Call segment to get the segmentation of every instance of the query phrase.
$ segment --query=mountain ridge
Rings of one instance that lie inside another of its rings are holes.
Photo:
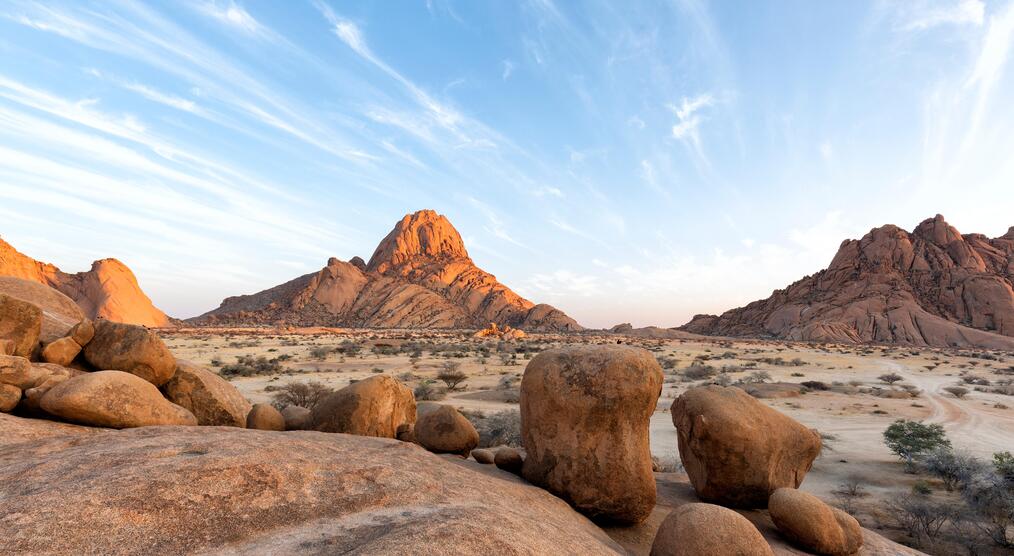
[[[322,269],[256,293],[226,298],[219,307],[187,321],[193,324],[219,324],[223,325],[281,323],[294,325],[393,328],[480,328],[491,322],[530,330],[575,331],[584,329],[560,310],[548,305],[535,304],[523,298],[498,281],[495,276],[477,267],[469,256],[460,235],[447,218],[431,210],[421,210],[403,217],[379,244],[368,263],[355,256],[347,262],[332,257]]]
[[[969,347],[1014,350],[1014,226],[1004,235],[991,239],[981,234],[961,234],[939,214],[920,223],[911,233],[890,224],[873,229],[859,240],[844,240],[827,268],[773,292],[769,297],[718,315],[697,315],[680,329],[710,335],[767,337],[807,341],[857,343],[875,342],[938,347]]]

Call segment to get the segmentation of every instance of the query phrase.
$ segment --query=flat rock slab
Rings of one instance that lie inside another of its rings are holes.
[[[87,436],[55,437],[0,448],[0,552],[44,554],[230,553],[327,554],[436,554],[449,552],[468,554],[623,554],[623,549],[583,516],[540,488],[454,464],[415,445],[394,440],[309,431],[277,432],[218,427],[146,427]]]

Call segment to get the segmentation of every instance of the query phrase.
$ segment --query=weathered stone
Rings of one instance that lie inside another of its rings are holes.
[[[312,413],[309,409],[299,406],[293,405],[289,405],[281,411],[285,424],[285,430],[306,430],[310,429],[312,418]]]
[[[489,449],[481,448],[479,449],[475,449],[470,452],[471,457],[477,462],[483,464],[495,464],[495,453]]]
[[[216,374],[185,360],[177,360],[177,367],[172,379],[165,384],[162,389],[168,400],[192,412],[200,425],[246,427],[248,415],[252,406],[234,386]]]
[[[12,355],[27,357],[31,356],[39,343],[42,323],[42,310],[32,303],[4,294],[0,292],[0,338],[9,340],[14,344]]]
[[[414,435],[417,442],[425,448],[436,453],[453,453],[467,457],[469,453],[479,443],[479,435],[473,425],[453,407],[448,405],[443,405],[439,409],[425,413],[419,418],[414,427]]]
[[[63,337],[49,343],[44,346],[41,354],[42,358],[45,362],[63,366],[70,365],[81,351],[81,347],[72,337]]]
[[[671,410],[672,419],[676,428],[680,458],[693,485],[702,500],[735,507],[766,507],[769,497],[776,489],[784,487],[798,488],[821,449],[821,441],[818,434],[785,415],[761,403],[739,388],[712,385],[690,389],[674,401]]]
[[[123,371],[140,377],[160,387],[171,379],[176,369],[176,360],[159,337],[153,332],[142,326],[114,322],[104,319],[100,319],[94,322],[95,331],[94,336],[84,349],[85,359],[98,369]]]
[[[18,404],[22,397],[22,390],[19,388],[10,384],[0,383],[0,412],[7,413],[13,410]]]
[[[271,431],[286,431],[286,426],[285,419],[279,411],[270,404],[262,403],[258,403],[253,405],[246,419],[246,428],[253,429]]]
[[[352,384],[331,394],[313,408],[313,428],[318,431],[344,433],[357,435],[396,438],[398,429],[401,425],[416,423],[416,407],[413,392],[395,379],[386,375],[378,375]]]
[[[732,510],[711,504],[691,503],[679,507],[672,511],[659,528],[651,549],[651,556],[697,556],[726,554],[740,556],[773,556],[773,552],[759,531],[749,520]]]
[[[513,447],[505,446],[499,448],[496,452],[494,458],[495,465],[499,468],[512,473],[520,474],[523,466],[523,459],[519,451]]]
[[[76,342],[81,346],[85,346],[93,339],[95,332],[94,323],[88,319],[84,319],[73,327],[71,329],[68,334]]]
[[[769,502],[769,510],[771,518],[780,532],[792,543],[813,553],[829,556],[847,556],[858,552],[863,543],[862,529],[857,520],[841,510],[829,506],[813,495],[791,488],[779,488],[771,496]]]
[[[523,477],[570,502],[578,510],[596,519],[637,524],[649,515],[655,503],[655,484],[651,469],[648,426],[662,388],[662,371],[653,355],[646,350],[624,346],[608,346],[570,347],[542,352],[527,365],[521,385],[521,416],[522,434],[527,455],[523,468]]]
[[[5,355],[0,355],[0,383],[9,384],[17,387],[22,390],[33,387],[38,380],[40,375],[33,370],[31,362],[25,357]]]
[[[487,476],[462,459],[457,464],[410,444],[392,440],[301,431],[283,433],[219,427],[159,427],[46,439],[0,448],[0,542],[9,554],[188,554],[548,554],[617,555],[622,549],[598,528],[547,492],[524,483]],[[0,415],[0,429],[4,430],[15,417]]]
[[[35,281],[18,278],[18,274],[4,267],[4,242],[0,240],[0,275],[0,294],[5,294],[37,306],[42,312],[42,317],[39,340],[43,342],[49,342],[66,335],[73,326],[84,318],[83,312],[74,300],[46,284]]]
[[[123,428],[162,425],[197,425],[197,420],[189,411],[164,399],[159,391],[150,382],[128,373],[110,370],[82,374],[55,385],[42,397],[40,404],[44,411],[72,422],[88,425],[115,428]]]

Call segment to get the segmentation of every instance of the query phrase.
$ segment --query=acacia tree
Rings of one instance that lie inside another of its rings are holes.
[[[915,472],[915,460],[920,456],[935,449],[944,448],[949,448],[951,444],[942,426],[938,424],[926,424],[916,421],[900,419],[890,425],[883,434],[887,447],[905,461],[907,472]]]

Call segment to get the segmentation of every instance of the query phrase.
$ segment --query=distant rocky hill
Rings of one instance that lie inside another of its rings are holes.
[[[347,262],[333,258],[320,270],[255,294],[229,297],[216,309],[189,321],[195,324],[233,325],[240,324],[275,324],[393,328],[477,328],[492,323],[530,330],[575,331],[583,328],[555,307],[529,302],[496,280],[495,276],[477,268],[469,256],[460,235],[445,217],[430,210],[423,210],[404,217],[380,243],[368,263],[357,256]]]
[[[827,269],[806,277],[764,299],[719,315],[698,315],[681,328],[686,331],[714,335],[772,337],[793,340],[854,343],[877,342],[924,346],[1014,349],[1014,226],[1003,236],[991,239],[981,234],[961,234],[939,215],[922,222],[910,233],[891,224],[876,228],[859,240],[845,240]]]
[[[48,285],[73,299],[81,308],[85,316],[93,319],[101,317],[116,321],[153,327],[169,326],[170,320],[161,310],[157,309],[141,289],[132,271],[120,261],[111,258],[94,261],[90,270],[73,274],[65,273],[52,264],[40,262],[19,252],[7,242],[0,238],[0,276],[10,276]]]

